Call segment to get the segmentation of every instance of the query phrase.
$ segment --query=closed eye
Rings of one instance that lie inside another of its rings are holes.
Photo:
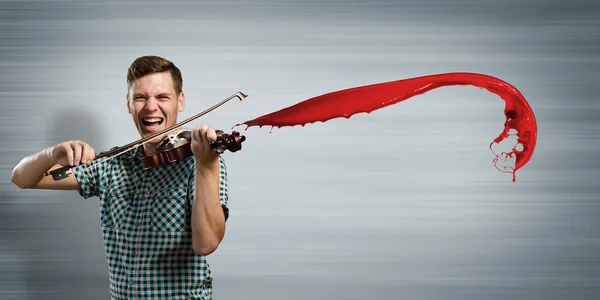
[[[134,98],[134,101],[144,101],[148,98],[145,95],[141,94],[135,94],[133,98]]]
[[[170,98],[168,94],[160,94],[156,97],[159,99],[164,100],[169,100]]]

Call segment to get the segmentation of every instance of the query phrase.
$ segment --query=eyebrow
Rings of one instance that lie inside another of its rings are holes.
[[[142,93],[135,93],[133,96],[134,100],[136,98],[147,98],[148,96],[146,94]],[[170,97],[170,93],[161,93],[156,96],[158,97]]]

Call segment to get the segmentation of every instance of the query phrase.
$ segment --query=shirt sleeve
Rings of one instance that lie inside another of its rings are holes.
[[[221,157],[219,157],[220,161],[220,169],[219,192],[219,197],[225,216],[225,218],[226,222],[229,216],[228,196],[228,191],[227,172],[226,165],[224,159]]]
[[[101,183],[101,171],[105,163],[101,160],[95,160],[89,164],[76,166],[71,168],[76,180],[80,184],[79,194],[85,199],[95,196],[99,196],[99,192]]]
[[[227,221],[229,217],[229,208],[228,203],[229,197],[228,192],[227,171],[225,162],[223,158],[219,157],[220,162],[219,183],[219,200],[225,216],[225,221]],[[195,186],[195,179],[196,169],[195,171],[196,163],[190,165],[193,167],[190,169],[188,189],[188,197],[189,203],[193,204],[194,200]]]

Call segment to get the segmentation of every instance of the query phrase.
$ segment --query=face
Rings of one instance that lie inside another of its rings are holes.
[[[184,108],[184,96],[183,92],[178,95],[176,93],[171,75],[169,72],[150,74],[137,80],[136,80],[128,92],[127,99],[128,112],[132,115],[133,120],[142,138],[148,136],[177,124],[177,116],[178,112],[182,112]],[[150,144],[157,144],[161,143],[164,135],[161,135],[149,141]]]

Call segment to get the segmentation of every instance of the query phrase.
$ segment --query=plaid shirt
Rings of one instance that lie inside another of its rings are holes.
[[[99,159],[90,164],[71,168],[81,187],[79,194],[85,199],[96,195],[100,200],[100,218],[109,270],[110,288],[112,299],[160,298],[177,299],[212,299],[212,277],[210,268],[205,257],[197,254],[192,250],[191,227],[191,209],[194,198],[195,180],[195,160],[193,156],[152,169],[144,170],[140,161],[143,151],[141,147],[109,159]],[[224,160],[220,157],[220,200],[227,220],[229,212],[228,207],[227,174]]]

